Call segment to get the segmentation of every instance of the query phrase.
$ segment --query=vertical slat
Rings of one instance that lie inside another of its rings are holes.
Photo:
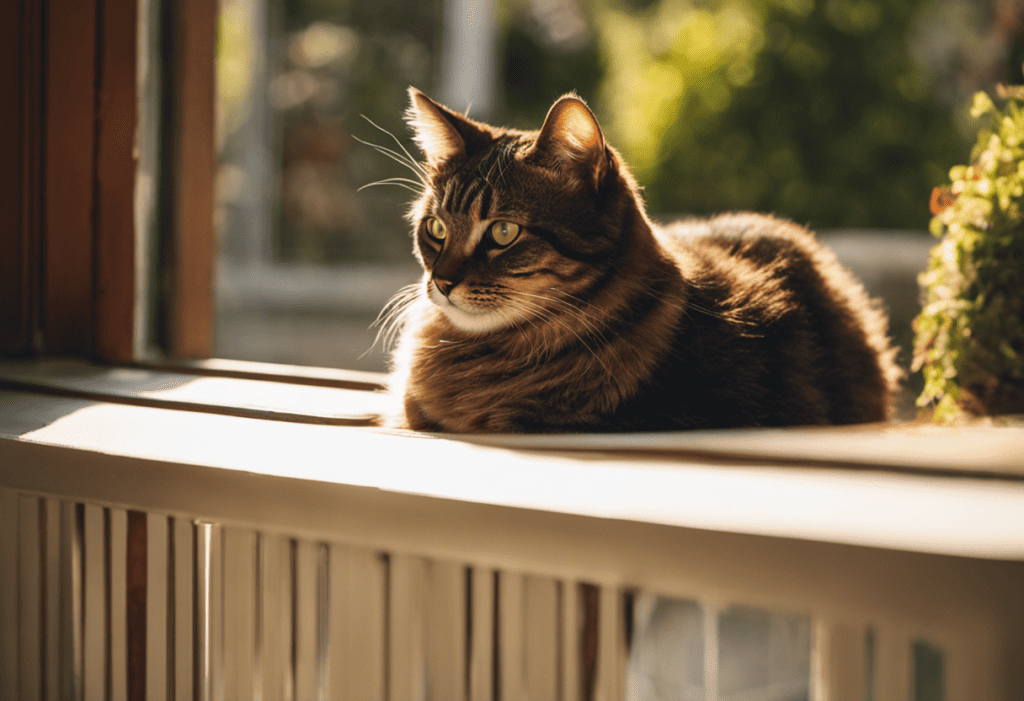
[[[329,648],[327,683],[324,698],[339,701],[347,699],[364,699],[368,701],[384,701],[385,687],[385,625],[386,573],[382,557],[373,551],[333,544],[329,548],[329,585],[330,593],[328,642]]]
[[[163,701],[167,699],[168,685],[168,628],[170,624],[168,608],[168,551],[170,539],[168,518],[163,514],[147,513],[146,518],[146,552],[145,645],[146,655],[145,678],[145,698],[149,701]]]
[[[224,588],[225,592],[224,609],[224,628],[226,633],[224,653],[225,699],[251,699],[254,692],[254,683],[256,595],[255,568],[256,537],[253,531],[245,529],[224,528]]]
[[[259,594],[259,623],[262,633],[259,656],[259,666],[261,673],[257,679],[257,697],[267,701],[290,701],[294,698],[292,670],[292,633],[293,627],[291,607],[292,591],[292,571],[289,539],[276,535],[262,534],[259,539],[261,590]]]
[[[127,678],[128,692],[132,701],[138,701],[146,698],[147,642],[148,619],[147,602],[147,583],[149,558],[148,531],[148,518],[144,512],[131,511],[126,514],[126,537],[127,541],[125,582],[127,639]]]
[[[464,566],[448,562],[428,562],[426,594],[426,669],[428,698],[463,701],[466,696],[467,669],[466,664],[466,610],[467,599],[465,570]]]
[[[195,652],[194,647],[195,599],[195,527],[191,521],[185,518],[174,517],[171,524],[171,540],[173,571],[169,576],[169,582],[173,582],[173,597],[170,601],[173,608],[173,616],[169,622],[173,629],[173,655],[174,667],[171,671],[174,701],[192,701],[194,689]]]
[[[579,587],[575,582],[563,581],[559,585],[560,596],[561,634],[561,652],[560,656],[561,664],[561,701],[582,701],[581,682],[582,620]]]
[[[84,505],[61,501],[60,507],[61,573],[60,579],[61,621],[60,647],[61,651],[61,696],[65,699],[83,699],[84,657],[84,566]]]
[[[814,642],[812,649],[812,668],[817,678],[812,683],[812,689],[817,688],[817,698],[823,701],[841,701],[866,698],[867,668],[865,654],[866,628],[861,625],[819,618],[815,621]]]
[[[318,652],[317,646],[318,620],[317,612],[318,554],[317,544],[308,540],[299,540],[294,542],[295,581],[292,602],[295,630],[294,636],[295,644],[294,659],[295,701],[312,701],[317,698],[318,686],[317,672]]]
[[[102,699],[106,697],[107,632],[106,599],[107,574],[105,564],[106,550],[103,507],[86,503],[84,507],[84,619],[83,642],[84,664],[84,694],[86,699]]]
[[[214,701],[223,697],[222,639],[223,627],[222,545],[221,529],[218,525],[198,522],[196,532],[196,566],[197,578],[196,621],[197,628],[196,641],[196,686],[198,701]]]
[[[875,629],[875,644],[874,677],[875,685],[873,698],[879,701],[894,699],[900,701],[910,698],[911,664],[911,644],[909,635],[901,628],[881,625]]]
[[[625,697],[625,670],[627,654],[624,631],[624,612],[622,596],[618,589],[610,586],[602,586],[600,590],[599,607],[599,631],[596,694],[596,701],[617,701]]]
[[[20,650],[20,698],[29,701],[42,699],[42,687],[41,646],[43,641],[41,585],[40,498],[33,496],[21,495],[18,502],[19,530],[18,534],[20,587],[19,608],[19,635],[18,642]]]
[[[121,509],[109,509],[110,589],[109,607],[110,635],[110,701],[128,701],[127,678],[127,513]],[[161,697],[150,697],[162,701]]]
[[[424,606],[425,561],[421,558],[402,555],[392,555],[389,561],[389,628],[388,635],[390,647],[388,656],[390,701],[421,701],[425,699]]]
[[[18,646],[19,630],[18,623],[19,597],[18,526],[20,519],[19,501],[17,493],[13,490],[0,487],[0,701],[16,701],[20,698]]]
[[[524,639],[525,643],[525,675],[528,698],[533,699],[556,699],[558,695],[558,676],[557,665],[559,653],[558,642],[559,615],[557,586],[555,580],[528,575],[525,579]]]
[[[473,569],[471,581],[472,593],[470,667],[470,700],[475,701],[494,701],[494,625],[496,609],[495,604],[495,571],[482,567]]]
[[[61,637],[61,505],[58,500],[45,499],[43,503],[45,514],[44,540],[43,547],[46,588],[44,594],[45,599],[43,603],[45,614],[44,648],[43,655],[46,699],[56,701],[60,699]]]
[[[524,655],[525,649],[523,625],[524,594],[523,587],[523,576],[519,574],[502,572],[499,577],[498,585],[499,597],[499,619],[498,623],[500,695],[501,699],[519,699],[524,697]]]
[[[703,683],[706,701],[717,701],[719,696],[722,684],[720,666],[722,645],[720,638],[720,612],[718,606],[710,601],[703,601],[700,607],[703,633]]]

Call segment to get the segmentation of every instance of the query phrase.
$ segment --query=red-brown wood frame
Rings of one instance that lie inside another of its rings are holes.
[[[170,157],[164,177],[172,178],[170,211],[165,223],[173,231],[166,260],[166,349],[172,357],[201,358],[211,356],[213,339],[213,285],[215,248],[213,224],[213,191],[216,162],[215,143],[215,30],[217,18],[217,3],[209,0],[176,0],[169,21],[173,46],[166,49],[164,55],[175,63],[171,72],[173,114],[163,116],[174,120],[168,133]]]
[[[137,328],[138,246],[134,212],[138,110],[138,0],[13,0],[0,4],[0,94],[0,186],[8,206],[0,224],[0,356],[58,355],[90,358],[108,362],[133,361],[143,329]],[[212,351],[214,100],[216,4],[205,0],[173,2],[171,33],[165,33],[165,59],[176,78],[166,83],[175,93],[172,104],[188,107],[162,118],[171,120],[173,139],[163,149],[167,177],[174,179],[174,200],[162,204],[167,213],[160,236],[171,240],[164,293],[168,301],[164,336],[170,356],[205,357]]]
[[[0,355],[26,355],[32,352],[39,305],[38,269],[33,263],[38,255],[40,159],[42,40],[40,7],[29,0],[0,3],[0,65],[6,68],[0,72],[0,192],[4,192],[5,216],[0,217]]]

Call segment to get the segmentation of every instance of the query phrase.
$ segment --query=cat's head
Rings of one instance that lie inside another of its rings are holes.
[[[619,262],[630,231],[646,219],[635,183],[616,152],[607,145],[598,122],[584,102],[572,94],[555,101],[539,131],[527,132],[489,126],[464,117],[411,88],[407,120],[424,155],[424,192],[409,212],[414,226],[415,253],[428,274],[424,277],[425,292],[456,328],[469,333],[485,333],[511,327],[540,324],[562,313]]]

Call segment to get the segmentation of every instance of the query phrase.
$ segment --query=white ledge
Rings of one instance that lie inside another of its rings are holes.
[[[256,476],[282,478],[311,492],[331,486],[365,488],[475,504],[694,529],[997,559],[1024,560],[1024,484],[1016,480],[831,468],[821,464],[827,454],[827,435],[817,434],[818,465],[802,466],[746,461],[733,450],[725,458],[645,450],[671,436],[596,437],[584,452],[545,450],[536,442],[532,450],[484,445],[426,435],[211,414],[145,406],[133,406],[5,390],[0,393],[0,485],[49,494],[54,480],[98,499],[132,506],[147,488],[140,474],[130,481],[104,480],[105,493],[90,492],[89,477],[77,471],[75,455],[86,456],[97,466],[96,456],[113,456],[165,466],[181,465],[182,476],[211,475],[230,488],[225,500],[246,493],[256,522],[262,510],[282,509],[274,492],[254,492]],[[732,434],[737,445],[788,440],[786,431],[690,433],[689,446],[722,446]],[[60,459],[45,468],[13,460],[16,445],[61,446]],[[178,505],[162,485],[164,510],[193,512],[185,496]],[[602,453],[601,442],[635,447],[626,454]],[[874,429],[881,448],[894,448],[884,429]]]

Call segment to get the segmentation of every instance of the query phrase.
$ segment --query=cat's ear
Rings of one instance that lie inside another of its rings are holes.
[[[608,166],[607,150],[603,135],[596,118],[584,102],[575,95],[570,94],[561,98],[551,107],[534,145],[531,149],[533,156],[559,168],[567,168],[590,175],[595,186],[601,182]]]
[[[409,87],[410,105],[405,115],[406,121],[413,130],[413,136],[430,165],[435,166],[442,162],[474,152],[490,141],[490,137],[483,126],[435,102],[415,88]]]

